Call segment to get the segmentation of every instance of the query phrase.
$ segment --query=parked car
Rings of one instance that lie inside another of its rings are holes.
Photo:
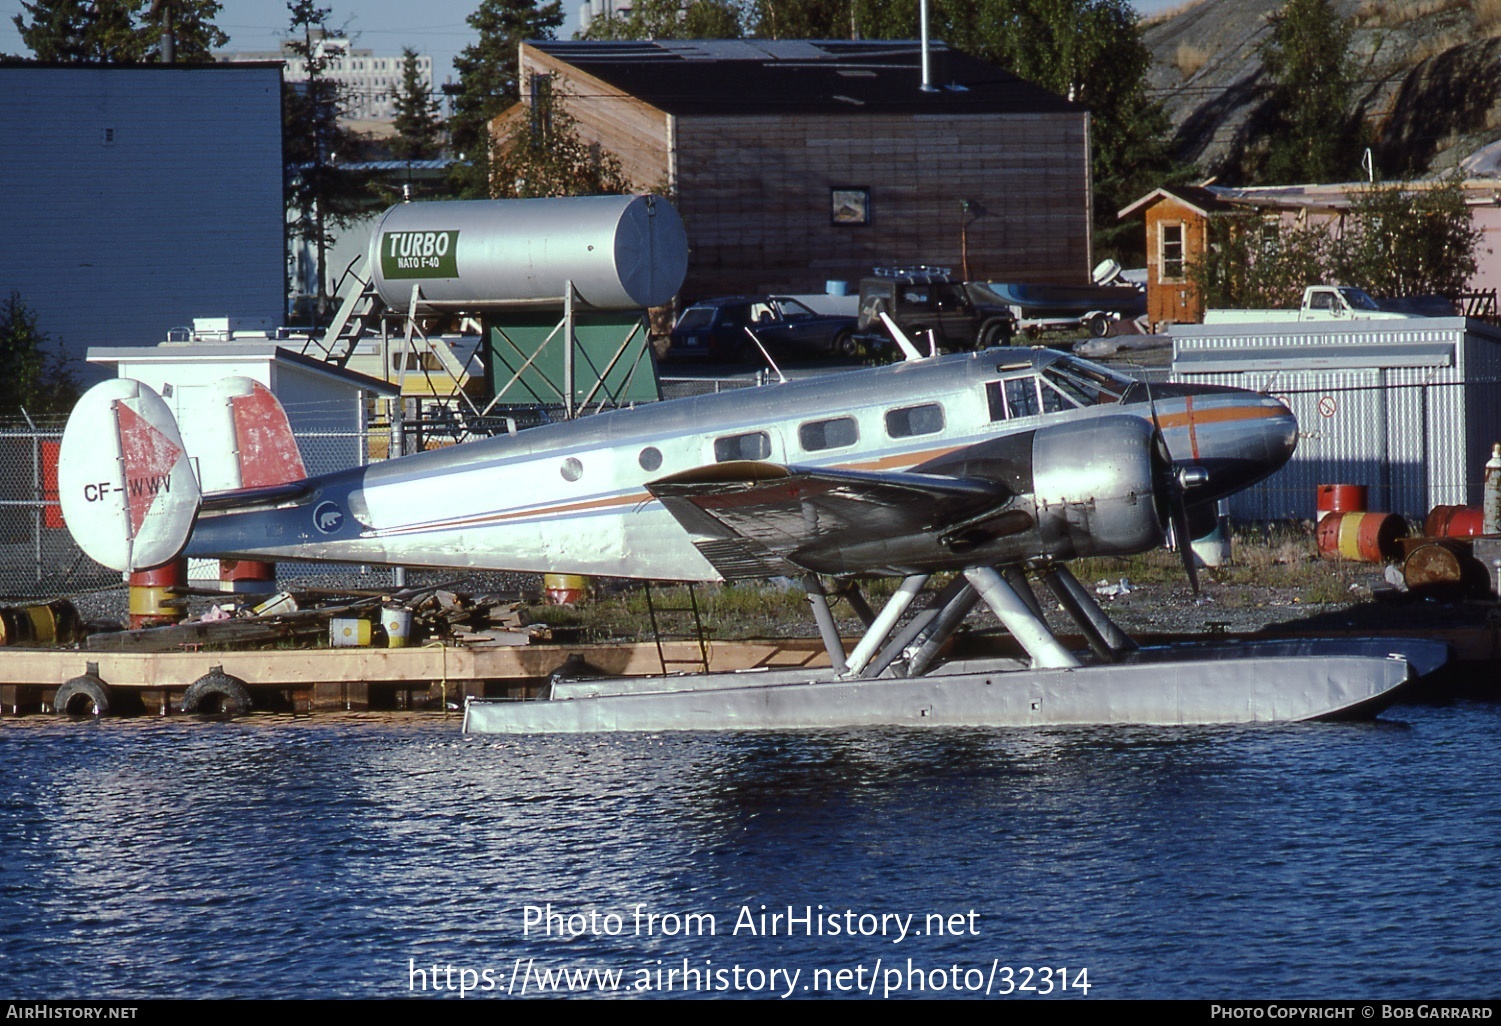
[[[819,313],[793,297],[764,295],[714,298],[695,303],[683,311],[671,333],[671,352],[679,356],[701,356],[721,360],[744,360],[753,358],[757,350],[745,329],[750,328],[767,348],[802,355],[829,353],[842,356],[856,356],[860,349],[855,339],[856,317]]]
[[[1010,344],[1017,328],[1011,308],[990,294],[970,289],[946,268],[925,266],[876,269],[873,275],[860,280],[858,327],[876,346],[890,344],[879,314],[885,311],[901,329],[921,345],[931,329],[937,345],[948,351],[976,349]]]

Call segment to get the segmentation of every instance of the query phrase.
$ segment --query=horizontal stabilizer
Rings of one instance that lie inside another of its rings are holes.
[[[59,457],[59,499],[68,528],[82,551],[106,567],[129,572],[157,567],[171,561],[182,551],[195,521],[201,493],[171,410],[157,393],[142,382],[116,378],[93,387],[78,401],[65,429]]]

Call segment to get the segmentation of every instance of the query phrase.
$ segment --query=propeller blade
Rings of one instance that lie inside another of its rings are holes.
[[[1174,538],[1193,593],[1197,598],[1200,594],[1200,590],[1195,559],[1190,538],[1187,510],[1181,489],[1175,489],[1171,501],[1171,515]]]

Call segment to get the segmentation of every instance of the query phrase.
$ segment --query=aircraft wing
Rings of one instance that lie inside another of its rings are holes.
[[[913,538],[931,539],[957,527],[983,520],[999,533],[1025,530],[1034,522],[1030,513],[1002,509],[1013,495],[1005,486],[989,480],[907,472],[874,472],[803,468],[759,462],[738,461],[703,467],[652,482],[647,487],[690,534],[699,550],[725,579],[776,576],[800,576],[809,572],[850,572],[843,551],[857,544],[865,551],[886,541],[896,547]]]

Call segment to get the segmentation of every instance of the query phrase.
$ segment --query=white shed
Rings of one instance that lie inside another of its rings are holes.
[[[1501,441],[1501,328],[1466,318],[1451,317],[1388,321],[1174,326],[1172,376],[1177,381],[1233,385],[1273,394],[1287,403],[1299,420],[1299,445],[1290,463],[1266,482],[1231,498],[1231,515],[1239,519],[1312,519],[1316,513],[1316,487],[1321,484],[1366,485],[1370,509],[1421,519],[1434,505],[1480,505],[1485,465],[1494,442]]]

